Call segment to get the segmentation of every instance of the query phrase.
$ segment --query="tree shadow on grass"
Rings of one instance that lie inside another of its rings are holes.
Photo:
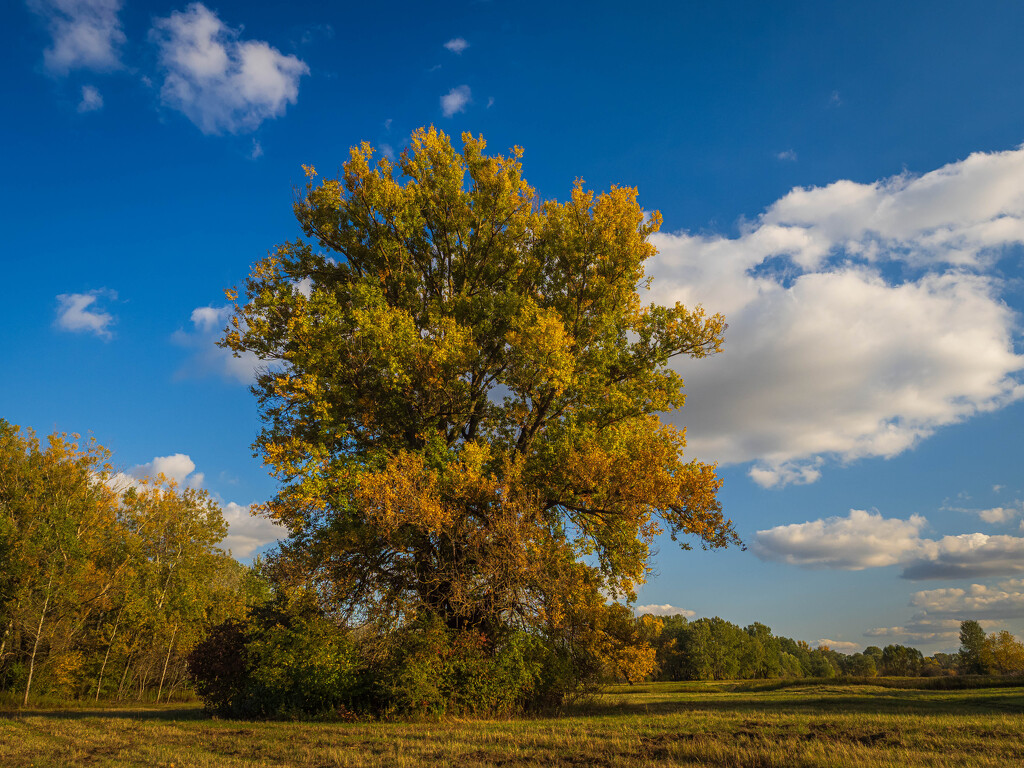
[[[47,709],[31,709],[0,710],[0,720],[9,719],[22,719],[36,717],[65,720],[74,720],[94,718],[141,720],[191,721],[209,719],[202,707],[194,705],[163,709],[139,708]]]
[[[977,715],[991,714],[1024,713],[1024,695],[990,695],[944,698],[914,697],[886,692],[871,696],[813,695],[766,699],[762,697],[728,697],[675,701],[590,703],[573,709],[569,714],[585,717],[606,717],[626,715],[662,715],[703,712],[750,714],[780,713],[813,715],[834,714]]]

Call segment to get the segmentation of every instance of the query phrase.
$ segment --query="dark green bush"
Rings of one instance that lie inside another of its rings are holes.
[[[402,628],[383,634],[344,631],[319,612],[280,600],[251,611],[245,622],[227,622],[215,628],[189,657],[189,669],[207,709],[216,715],[245,718],[356,717],[475,715],[505,716],[531,709],[552,708],[580,687],[581,672],[571,652],[558,650],[530,633],[509,630],[495,642],[479,631],[450,629],[435,615],[423,614]]]
[[[194,649],[187,661],[199,695],[212,713],[223,716],[258,718],[344,716],[350,711],[360,683],[360,667],[351,637],[318,612],[280,601],[252,610],[245,622],[227,622],[214,628],[205,640]]]
[[[524,632],[511,632],[492,645],[480,631],[447,629],[436,615],[426,614],[384,640],[385,651],[379,665],[367,671],[372,679],[366,703],[375,713],[383,716],[416,714],[433,715],[474,714],[507,715],[530,707],[542,687],[545,650],[538,639]]]

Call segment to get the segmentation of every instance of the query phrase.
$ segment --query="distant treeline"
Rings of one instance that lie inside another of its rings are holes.
[[[0,691],[24,704],[37,695],[66,698],[166,699],[188,687],[185,657],[215,623],[243,615],[262,589],[250,571],[217,547],[228,531],[220,509],[202,490],[178,488],[162,479],[119,484],[107,461],[109,452],[92,442],[78,443],[75,436],[53,435],[42,446],[34,434],[0,420]]]
[[[680,615],[664,617],[645,615],[637,620],[642,635],[654,650],[654,661],[648,678],[665,681],[792,678],[829,678],[839,676],[872,677],[877,675],[894,676],[933,676],[963,674],[1024,674],[1024,646],[1007,631],[986,635],[976,621],[962,621],[960,634],[961,648],[957,654],[937,653],[926,657],[916,648],[895,644],[883,647],[869,646],[861,653],[845,654],[822,645],[814,649],[805,641],[775,636],[766,625],[756,622],[744,628],[717,617],[691,621]],[[616,676],[631,683],[631,670],[615,670]]]

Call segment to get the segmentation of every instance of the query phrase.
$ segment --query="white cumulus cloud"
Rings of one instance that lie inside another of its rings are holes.
[[[156,20],[150,34],[152,40],[158,45],[160,62],[166,72],[161,91],[163,104],[180,111],[206,134],[247,132],[254,130],[265,120],[283,115],[288,104],[297,103],[300,77],[309,74],[308,66],[293,55],[284,55],[266,42],[239,39],[239,30],[228,27],[212,12],[200,3],[193,3],[183,12],[173,12],[169,17]]]
[[[1005,523],[1010,521],[1020,513],[1020,507],[998,507],[976,511],[982,521],[994,524]]]
[[[897,456],[941,427],[1002,407],[1024,395],[1019,379],[1024,357],[1015,352],[1016,319],[1001,297],[1005,282],[991,269],[996,257],[1024,241],[1024,149],[987,154],[979,153],[919,177],[905,174],[866,185],[844,180],[819,188],[793,189],[733,238],[682,233],[653,236],[660,253],[650,264],[651,298],[662,303],[702,304],[729,321],[724,353],[709,359],[676,363],[686,380],[689,405],[672,418],[687,428],[692,455],[729,464],[752,462],[751,478],[765,487],[815,481],[825,461]]]
[[[456,37],[444,43],[444,47],[451,52],[456,54],[460,54],[469,47],[469,43],[462,37]]]
[[[678,607],[670,604],[651,604],[635,606],[633,611],[639,616],[647,614],[658,616],[666,616],[681,615],[687,618],[690,618],[696,615],[695,611]]]
[[[139,489],[143,487],[142,481],[147,478],[155,480],[162,475],[165,479],[174,481],[181,488],[200,488],[206,476],[201,472],[195,472],[196,465],[187,454],[176,453],[171,455],[154,457],[150,462],[133,466],[125,472],[116,472],[107,481],[110,487],[120,492],[133,487]]]
[[[199,488],[202,484],[204,479],[204,474],[195,472],[196,466],[187,454],[177,453],[168,456],[156,457],[151,461],[144,464],[138,465],[129,470],[129,474],[137,478],[164,476],[175,481],[182,486]]]
[[[991,536],[981,533],[971,533],[944,537],[938,541],[922,540],[920,556],[905,564],[902,577],[916,580],[936,578],[973,578],[1024,573],[1024,538],[1006,535]]]
[[[932,620],[945,620],[951,625],[967,619],[994,621],[1024,617],[1024,579],[1012,579],[993,586],[972,583],[967,589],[950,588],[920,591],[914,594],[909,604],[921,610],[920,616]]]
[[[116,299],[116,292],[104,289],[83,293],[61,294],[56,297],[58,302],[57,315],[55,322],[57,328],[68,331],[92,333],[104,339],[110,339],[113,335],[110,328],[115,322],[114,316],[99,307],[98,301],[104,298]]]
[[[49,72],[63,76],[73,69],[90,69],[100,71],[109,71],[121,68],[119,48],[126,40],[118,15],[122,5],[121,0],[28,0],[29,8],[46,20],[52,39],[52,44],[44,52],[44,65]]]
[[[452,89],[440,98],[442,110],[445,117],[452,117],[455,113],[463,112],[471,100],[471,91],[468,85],[461,85]]]
[[[757,531],[753,544],[754,553],[761,559],[777,561],[808,568],[826,568],[851,570],[898,565],[902,567],[902,577],[911,580],[973,578],[1024,573],[1024,537],[970,533],[945,536],[935,541],[919,535],[928,522],[923,516],[913,515],[908,520],[882,518],[881,514],[851,509],[847,517],[833,517]]]
[[[234,502],[230,502],[223,507],[224,518],[229,527],[229,532],[223,544],[237,558],[247,558],[257,549],[279,540],[287,535],[287,531],[277,523],[267,518],[252,512],[252,505],[241,505]]]
[[[908,520],[886,519],[878,513],[852,509],[847,517],[834,517],[798,524],[784,525],[756,532],[753,548],[759,558],[814,568],[831,568],[853,570],[893,565],[905,561],[909,554],[917,552],[921,545],[920,532],[927,523],[925,518],[915,515]]]
[[[212,498],[220,503],[224,519],[228,526],[228,533],[221,546],[229,551],[237,558],[248,558],[254,551],[286,536],[288,532],[277,523],[252,512],[253,505],[244,505],[233,502],[222,503],[218,494],[211,494]],[[133,466],[125,472],[115,473],[105,482],[120,493],[133,487],[141,490],[145,478],[155,479],[160,475],[176,482],[180,488],[201,488],[205,479],[205,473],[197,472],[195,462],[187,454],[177,453],[172,455],[155,457],[149,462]]]

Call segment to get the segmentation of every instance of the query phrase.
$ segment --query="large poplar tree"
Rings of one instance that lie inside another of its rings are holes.
[[[353,148],[338,178],[323,178],[306,166],[308,184],[293,208],[306,238],[282,244],[254,266],[236,308],[222,344],[239,354],[253,353],[267,364],[254,383],[264,427],[254,446],[282,484],[265,511],[291,531],[274,564],[279,575],[315,586],[325,608],[352,624],[398,625],[426,611],[456,631],[472,630],[492,639],[508,628],[565,637],[586,631],[587,615],[602,611],[606,595],[630,598],[647,573],[652,539],[664,530],[716,548],[738,541],[716,498],[720,483],[713,466],[683,459],[684,433],[657,417],[683,406],[682,379],[668,364],[678,354],[700,358],[721,350],[725,320],[698,307],[643,305],[644,262],[657,252],[648,239],[660,226],[660,214],[645,215],[633,188],[615,187],[597,197],[577,181],[567,202],[541,201],[522,176],[519,147],[506,156],[485,154],[485,141],[464,133],[460,152],[442,131],[418,129],[398,161],[376,160],[369,144]]]

